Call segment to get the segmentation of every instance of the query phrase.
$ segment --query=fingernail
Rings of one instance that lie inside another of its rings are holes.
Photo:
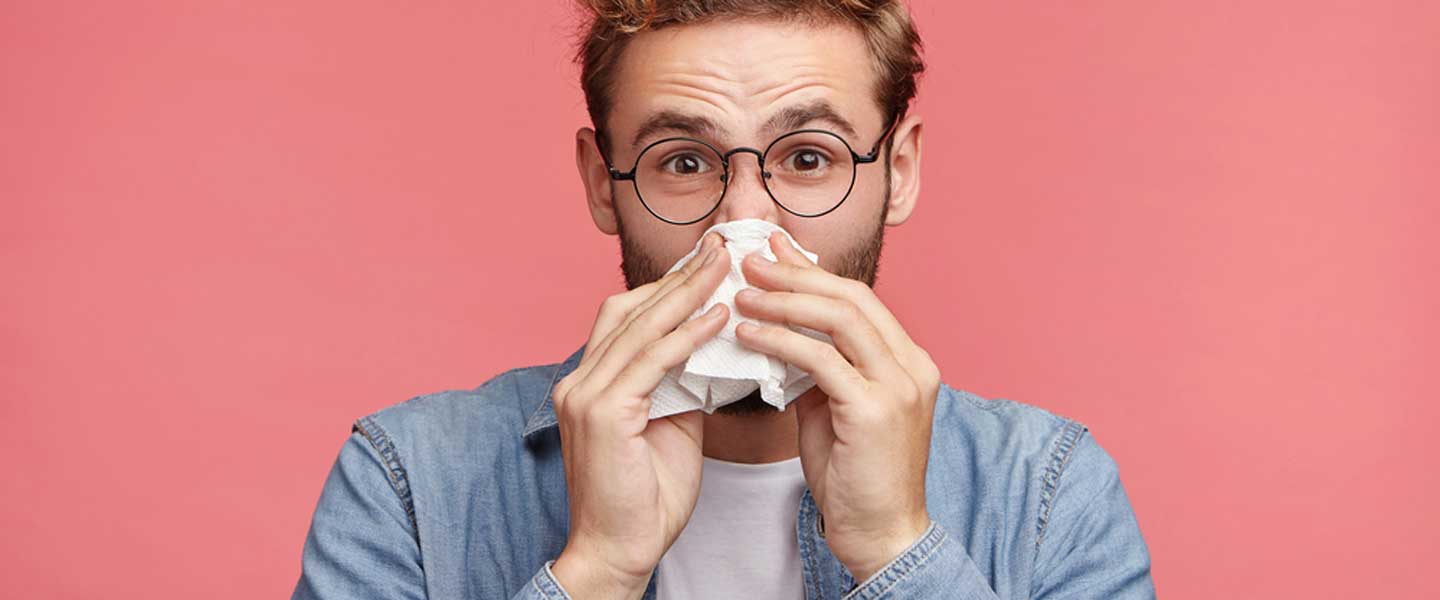
[[[707,266],[713,262],[718,253],[717,249],[712,248],[706,255],[701,265],[703,267]]]
[[[745,288],[736,293],[736,299],[748,302],[758,296],[759,292],[750,288]]]

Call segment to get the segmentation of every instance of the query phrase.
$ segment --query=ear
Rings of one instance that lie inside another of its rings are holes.
[[[609,175],[608,168],[598,148],[595,131],[589,128],[580,128],[576,134],[576,166],[585,189],[587,205],[596,227],[608,235],[616,235],[618,230],[612,191],[612,181]]]
[[[923,122],[917,114],[910,114],[899,123],[893,133],[893,144],[891,152],[891,183],[886,222],[888,226],[900,225],[908,219],[912,213],[919,196],[922,136]]]

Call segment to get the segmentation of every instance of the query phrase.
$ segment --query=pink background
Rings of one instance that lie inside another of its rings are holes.
[[[506,368],[560,360],[582,342],[600,299],[620,289],[617,245],[589,223],[572,159],[572,133],[586,122],[566,43],[576,20],[565,2],[69,2],[9,1],[0,10],[0,449],[0,578],[9,597],[286,598],[299,574],[301,544],[324,478],[354,418],[425,392],[474,387]],[[1440,332],[1440,10],[1436,2],[916,2],[915,13],[930,47],[919,109],[927,118],[923,199],[911,223],[890,231],[879,291],[956,387],[1030,403],[1083,420],[1118,461],[1151,549],[1161,597],[1436,597],[1440,546],[1436,379]]]

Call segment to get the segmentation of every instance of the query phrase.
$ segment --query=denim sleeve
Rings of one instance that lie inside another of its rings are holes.
[[[346,441],[327,478],[304,545],[301,576],[292,595],[292,600],[331,600],[359,598],[392,599],[427,599],[425,577],[413,514],[408,507],[408,485],[403,478],[404,471],[382,431],[378,446],[357,427]],[[512,600],[570,600],[549,571],[551,562],[547,562],[524,587],[515,594]]]
[[[572,600],[571,596],[563,589],[551,570],[554,560],[548,560],[532,578],[529,585],[521,593],[516,595],[512,600]]]
[[[1041,527],[1038,539],[1033,599],[1105,598],[1110,599],[1154,599],[1155,592],[1150,572],[1149,554],[1135,515],[1120,480],[1116,463],[1088,433],[1079,439],[1050,501],[1042,504]]]
[[[426,595],[418,538],[411,515],[392,481],[385,459],[365,435],[356,428],[345,442],[324,484],[303,548],[301,576],[292,595],[292,600],[336,600],[348,598],[424,599]]]
[[[929,527],[921,537],[887,565],[844,595],[841,600],[898,599],[924,599],[989,600],[998,598],[959,541],[952,539],[940,523],[932,521]]]
[[[1148,552],[1130,504],[1121,485],[1115,463],[1089,435],[1081,434],[1073,449],[1059,462],[1055,487],[1042,495],[1036,548],[1037,556],[1032,599],[1152,599],[1156,597],[1150,575]],[[985,600],[999,598],[958,539],[951,538],[941,524],[933,521],[929,529],[897,558],[844,595],[842,599],[936,599]]]

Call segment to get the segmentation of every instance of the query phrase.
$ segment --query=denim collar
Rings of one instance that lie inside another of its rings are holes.
[[[582,358],[585,346],[583,344],[566,359],[554,368],[549,384],[546,389],[544,398],[536,409],[532,412],[522,433],[522,438],[527,439],[537,432],[555,427],[559,423],[554,409],[552,396],[554,388],[559,379],[575,370]]]

